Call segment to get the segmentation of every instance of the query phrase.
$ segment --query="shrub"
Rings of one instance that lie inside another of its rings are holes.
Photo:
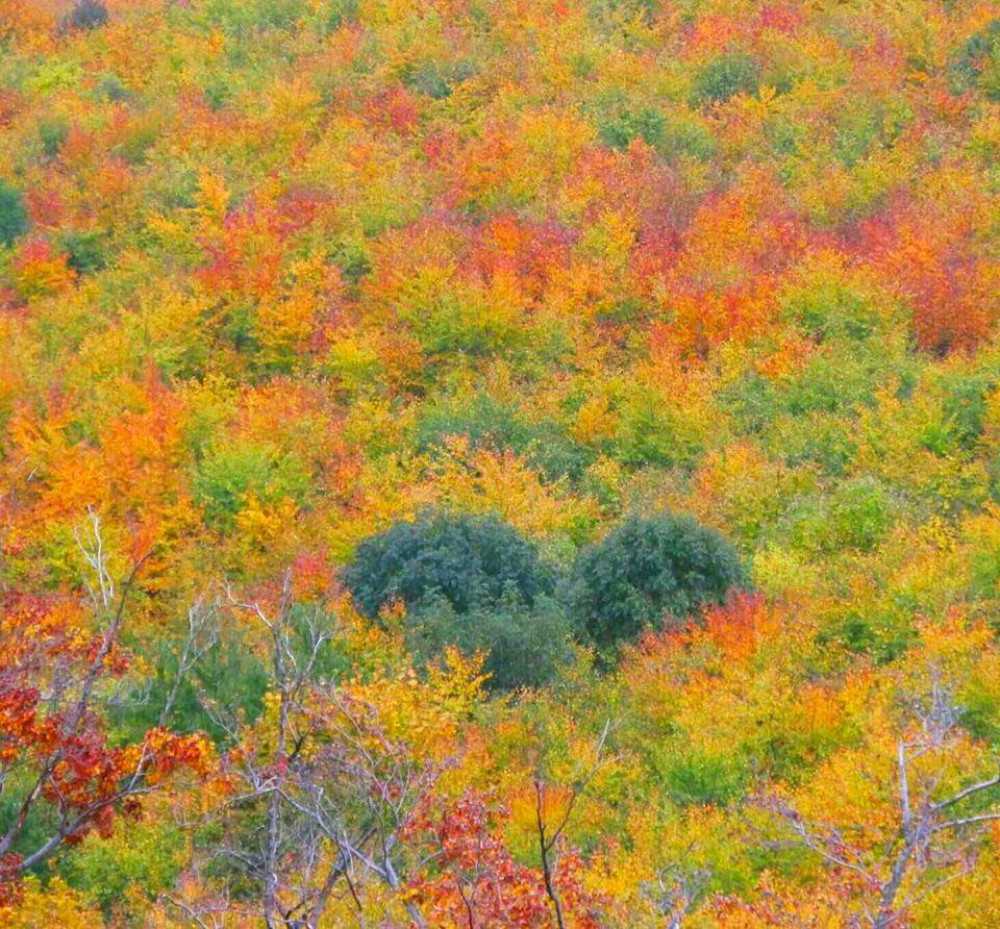
[[[983,89],[986,97],[994,101],[1000,99],[1000,18],[989,22],[985,27],[968,39],[957,54],[951,60],[949,69],[953,88],[956,93],[966,92],[979,86]]]
[[[530,607],[536,598],[554,591],[554,575],[540,560],[535,547],[511,527],[491,517],[436,513],[425,515],[415,522],[400,522],[361,543],[351,564],[342,571],[342,579],[359,611],[370,618],[376,618],[383,606],[395,600],[401,601],[411,610],[432,594],[443,598],[456,613],[463,614],[498,603],[506,596],[514,596]]]
[[[223,529],[233,528],[235,517],[247,504],[251,496],[266,506],[290,498],[298,505],[303,503],[310,490],[310,476],[304,463],[293,453],[284,454],[275,448],[268,446],[247,444],[215,451],[203,461],[195,480],[196,496],[204,508],[207,520]]]
[[[727,754],[721,757],[693,752],[690,757],[684,755],[665,758],[659,768],[664,784],[672,800],[679,805],[708,805],[723,806],[731,802],[744,793],[750,774],[745,759],[735,754]]]
[[[426,352],[434,354],[462,353],[482,357],[513,350],[522,343],[525,336],[520,320],[521,307],[512,304],[499,313],[484,291],[471,286],[448,284],[423,294],[418,294],[401,302],[397,308],[398,317],[411,328]],[[381,222],[368,229],[366,234],[373,235],[385,225]]]
[[[720,388],[718,396],[720,404],[730,411],[740,433],[758,434],[775,419],[780,410],[780,398],[777,389],[771,380],[751,371],[740,375]]]
[[[39,123],[38,132],[44,154],[49,158],[53,158],[57,156],[69,133],[70,125],[66,119],[61,117],[43,118]]]
[[[183,870],[186,840],[183,830],[169,819],[158,823],[144,817],[144,821],[132,822],[116,830],[110,841],[95,834],[88,835],[77,851],[62,864],[70,885],[85,893],[95,901],[109,922],[140,924],[139,911],[145,902],[172,887]],[[126,914],[133,919],[125,921]]]
[[[327,7],[326,32],[332,33],[346,25],[356,23],[358,14],[359,0],[333,0]]]
[[[89,31],[103,26],[109,21],[109,15],[103,0],[77,0],[73,8],[67,15],[64,21],[64,28],[70,30]]]
[[[873,551],[881,542],[890,529],[895,517],[895,505],[885,488],[874,479],[859,479],[842,484],[829,499],[815,497],[799,500],[790,507],[786,515],[790,539],[797,549],[814,554],[832,554],[849,549],[865,552]]]
[[[695,79],[694,100],[696,104],[707,102],[723,102],[739,94],[756,94],[759,88],[760,74],[760,66],[756,60],[746,53],[734,52],[714,58],[699,72]]]
[[[108,73],[101,77],[98,87],[98,92],[104,96],[108,102],[122,102],[127,101],[130,97],[130,93],[118,75],[113,73]]]
[[[880,605],[870,610],[850,610],[843,615],[831,618],[817,637],[817,644],[826,649],[830,646],[839,646],[851,654],[867,656],[878,665],[886,664],[895,660],[916,642],[917,634],[911,611]]]
[[[68,265],[81,275],[101,270],[107,265],[106,250],[107,235],[99,230],[83,232],[68,230],[60,236],[60,244],[63,250],[68,254]]]
[[[783,379],[781,389],[786,410],[796,417],[811,413],[832,413],[847,414],[862,406],[873,406],[879,389],[890,377],[892,359],[886,346],[878,346],[873,342],[862,345],[839,342],[831,342],[824,345],[793,375]]]
[[[434,100],[441,100],[450,96],[455,86],[475,75],[475,66],[469,61],[462,61],[444,65],[431,61],[427,61],[422,63],[405,67],[401,75],[403,83],[409,88]]]
[[[28,214],[22,195],[14,188],[0,180],[0,245],[10,246],[15,240],[28,231]]]
[[[571,660],[572,628],[566,612],[557,600],[547,595],[540,595],[531,606],[515,595],[504,596],[499,603],[488,606],[475,606],[467,613],[460,615],[444,597],[431,595],[406,615],[406,631],[409,648],[419,661],[428,663],[441,654],[445,646],[453,645],[468,656],[479,651],[487,655],[484,670],[490,675],[486,685],[492,690],[505,691],[525,687],[541,687],[550,681],[559,665]]]
[[[408,646],[419,662],[428,663],[438,657],[446,646],[453,645],[466,654],[487,653],[485,671],[490,675],[488,687],[499,690],[541,686],[551,678],[559,664],[570,659],[571,624],[561,604],[554,598],[555,576],[541,561],[534,546],[511,527],[491,517],[429,513],[417,521],[399,523],[363,542],[342,577],[360,613],[376,619],[384,605],[399,600],[407,607],[405,627]]]
[[[255,35],[267,30],[292,31],[309,10],[304,0],[209,0],[201,6],[201,12],[206,21],[227,35],[243,40],[249,39]]]
[[[238,621],[221,620],[205,630],[214,634],[214,640],[206,644],[197,661],[178,682],[178,664],[183,645],[178,639],[166,636],[147,649],[145,674],[134,682],[134,690],[108,710],[109,720],[118,734],[141,739],[146,731],[164,723],[160,717],[173,689],[177,687],[165,724],[174,731],[187,732],[202,731],[216,743],[231,744],[233,736],[232,721],[239,718],[251,726],[265,710],[267,694],[270,686],[269,665],[253,643],[253,632]],[[315,604],[295,603],[290,607],[287,644],[289,652],[301,666],[309,663],[311,679],[315,681],[333,681],[358,671],[345,651],[343,639],[333,634],[337,619],[320,610]],[[319,648],[314,650],[313,632],[317,628],[326,635]]]
[[[702,424],[676,406],[663,403],[656,391],[639,386],[632,388],[620,405],[618,432],[614,440],[614,456],[625,465],[638,468],[650,466],[668,468],[689,465],[697,455],[701,442],[699,431]]]
[[[159,136],[159,128],[154,121],[145,121],[130,126],[121,141],[113,148],[114,154],[133,166],[143,165],[147,163],[150,151],[155,144]]]
[[[648,519],[632,518],[601,541],[583,550],[576,562],[569,591],[572,614],[602,651],[637,637],[645,628],[662,624],[667,617],[682,618],[705,603],[721,603],[730,589],[744,585],[745,575],[735,551],[719,533],[686,516],[666,515]]]
[[[983,434],[984,424],[991,397],[998,387],[998,377],[991,371],[966,374],[961,373],[945,378],[942,384],[945,390],[943,409],[944,423],[950,442],[947,452],[951,452],[951,443],[957,444],[965,452],[974,452]]]
[[[881,542],[890,529],[894,519],[894,504],[888,493],[875,479],[860,479],[839,487],[833,497],[830,514],[830,529],[836,550],[851,548],[866,552],[874,550]]]
[[[703,161],[709,161],[715,156],[718,146],[710,125],[696,114],[682,110],[672,114],[665,122],[657,147],[660,153],[670,160],[674,160],[679,157],[688,157]]]
[[[885,309],[865,287],[843,279],[839,268],[818,266],[803,273],[801,280],[787,287],[781,299],[782,309],[803,331],[818,342],[834,339],[851,342],[865,341],[875,334],[885,317]]]
[[[837,158],[847,167],[853,166],[879,148],[888,148],[898,139],[913,118],[912,114],[903,107],[893,107],[864,100],[856,100],[846,107],[838,114],[834,140],[834,151]]]
[[[857,453],[856,432],[852,427],[852,423],[840,414],[813,410],[797,414],[785,414],[779,417],[768,431],[768,445],[782,456],[789,467],[818,465],[825,474],[842,477]]]
[[[655,109],[648,108],[639,110],[622,110],[599,127],[599,138],[604,145],[621,150],[625,150],[634,139],[640,138],[648,144],[655,147],[659,145],[663,137],[666,124],[664,116]]]
[[[499,402],[483,394],[471,398],[457,397],[429,406],[418,421],[415,435],[417,450],[422,453],[441,451],[450,437],[465,436],[471,449],[484,449],[499,453],[510,450],[526,458],[552,480],[567,475],[575,480],[582,477],[593,456],[569,437],[556,421],[528,422],[516,408]]]
[[[654,21],[658,4],[656,0],[589,0],[587,7],[589,18],[603,31],[610,30],[616,33],[622,28],[622,23],[634,21],[650,25]]]

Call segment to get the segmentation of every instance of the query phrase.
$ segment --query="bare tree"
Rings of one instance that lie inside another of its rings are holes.
[[[159,900],[168,907],[177,910],[188,924],[203,929],[225,929],[229,923],[229,917],[234,912],[227,891],[206,900],[187,901],[168,895],[162,895]]]
[[[263,734],[233,720],[222,720],[238,748],[227,757],[226,774],[238,787],[219,813],[225,837],[215,854],[256,890],[241,904],[257,912],[269,929],[316,929],[335,894],[348,901],[361,920],[363,883],[373,879],[395,889],[401,888],[401,830],[415,804],[427,794],[438,776],[438,768],[416,761],[406,747],[387,737],[375,707],[352,697],[334,685],[318,679],[317,668],[331,637],[330,619],[317,610],[295,607],[290,572],[283,577],[277,603],[269,609],[256,600],[242,600],[226,589],[226,599],[232,608],[253,618],[265,632],[273,700],[273,726]],[[415,925],[427,925],[413,903],[406,906]],[[204,923],[210,911],[216,920],[218,911],[203,902],[197,908]]]
[[[159,716],[159,725],[165,726],[169,721],[184,682],[197,665],[219,643],[219,630],[215,620],[218,603],[208,602],[200,595],[188,609],[187,616],[188,629],[183,643],[178,652],[178,664],[169,690]]]
[[[864,917],[874,929],[888,929],[897,925],[914,906],[945,884],[967,873],[974,866],[988,823],[1000,819],[1000,772],[939,796],[945,772],[943,763],[937,770],[917,770],[916,761],[934,752],[946,755],[962,736],[958,726],[960,711],[935,673],[929,700],[925,704],[914,703],[911,708],[917,724],[917,734],[898,740],[895,757],[898,822],[892,839],[882,848],[874,851],[853,845],[841,829],[829,824],[808,821],[788,802],[774,794],[761,799],[762,806],[777,816],[796,841],[835,867],[856,876],[863,887],[870,888],[871,904]]]
[[[663,916],[665,929],[681,929],[687,916],[693,911],[711,876],[710,871],[706,869],[698,869],[687,871],[675,864],[670,864],[659,871],[656,876],[655,885],[651,882],[643,886],[643,894],[654,904],[657,912]]]
[[[553,822],[549,822],[546,813],[547,782],[540,777],[535,777],[533,784],[536,799],[535,808],[536,827],[541,867],[546,894],[551,904],[558,929],[566,929],[564,910],[556,885],[559,843],[571,819],[579,798],[586,791],[603,764],[603,754],[611,726],[608,719],[596,743],[592,761],[570,785],[570,795],[559,817]]]

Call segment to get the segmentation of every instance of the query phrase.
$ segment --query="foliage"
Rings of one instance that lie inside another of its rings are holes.
[[[207,520],[231,527],[236,516],[253,500],[267,504],[289,499],[298,504],[303,502],[309,490],[309,478],[301,461],[295,455],[283,455],[274,448],[253,445],[216,451],[208,455],[202,463],[195,484],[195,491],[203,502]]]
[[[561,664],[572,659],[570,643],[574,629],[561,603],[542,594],[529,605],[516,595],[508,594],[495,603],[474,605],[468,612],[459,613],[447,599],[432,594],[417,602],[406,616],[407,641],[414,656],[425,662],[433,661],[451,645],[470,655],[480,652],[486,655],[482,670],[488,675],[487,687],[500,691],[543,686],[551,680]]]
[[[760,66],[750,55],[740,52],[731,52],[715,58],[705,65],[697,75],[695,81],[695,99],[700,102],[724,102],[738,94],[755,94],[758,89],[760,77]]]
[[[108,841],[88,837],[67,864],[67,877],[71,885],[87,898],[94,901],[107,918],[134,907],[133,913],[161,893],[168,892],[178,880],[185,860],[184,835],[170,822],[159,822],[158,818],[152,822],[131,823]]]
[[[465,437],[470,450],[486,449],[498,453],[509,450],[526,457],[549,477],[555,480],[564,475],[579,479],[589,461],[589,455],[553,421],[527,422],[517,411],[496,402],[485,395],[468,401],[444,403],[428,410],[417,425],[417,446],[420,451],[448,452],[449,439]]]
[[[502,821],[505,811],[490,808],[482,797],[470,792],[458,799],[449,809],[422,808],[408,825],[408,831],[423,838],[435,853],[436,865],[413,878],[411,890],[435,924],[445,926],[463,926],[470,910],[498,927],[542,927],[551,925],[553,898],[560,901],[559,918],[567,918],[582,929],[601,925],[601,899],[582,885],[578,860],[566,856],[552,890],[547,890],[541,870],[525,867],[514,860],[499,833],[497,819]]]
[[[704,604],[723,601],[730,591],[744,584],[744,573],[736,553],[717,531],[699,525],[692,517],[667,515],[646,519],[633,517],[603,539],[581,552],[573,570],[569,607],[595,643],[604,650],[637,638],[645,629],[682,620]]]
[[[804,3],[739,0],[4,0],[0,5],[0,926],[344,926],[735,927],[1000,925],[999,788],[994,782],[1000,737],[1000,21],[991,2]]]
[[[353,562],[343,571],[343,579],[359,611],[374,619],[384,607],[398,600],[409,608],[417,606],[428,596],[439,595],[457,614],[468,614],[479,606],[487,607],[497,604],[508,594],[531,606],[539,596],[552,592],[554,584],[553,572],[541,561],[535,546],[496,518],[430,512],[414,522],[400,522],[360,543]]]
[[[67,15],[65,22],[66,27],[70,29],[87,31],[99,28],[108,22],[109,16],[107,8],[103,0],[75,0],[73,7]]]
[[[104,559],[103,541],[95,519],[93,548],[89,554],[101,592],[93,607],[103,621],[103,632],[88,635],[82,616],[72,603],[9,595],[3,601],[3,630],[6,643],[0,685],[0,771],[6,788],[0,821],[4,859],[0,884],[17,886],[26,871],[47,860],[63,845],[77,845],[89,835],[111,836],[116,816],[137,817],[141,810],[141,798],[174,772],[187,767],[202,769],[210,751],[202,736],[177,736],[161,727],[151,728],[130,744],[114,745],[96,709],[102,681],[123,676],[130,660],[118,643],[126,600],[139,565],[133,568],[116,602],[114,584]]]
[[[29,227],[27,211],[21,193],[5,181],[0,180],[0,244],[10,246],[18,238],[27,232]]]

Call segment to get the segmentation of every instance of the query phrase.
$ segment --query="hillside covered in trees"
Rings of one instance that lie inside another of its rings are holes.
[[[916,929],[1000,926],[1000,5],[982,0],[0,0],[0,925],[14,929],[645,929]]]

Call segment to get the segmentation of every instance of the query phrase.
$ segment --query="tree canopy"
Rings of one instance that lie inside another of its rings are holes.
[[[985,0],[0,0],[0,927],[551,929],[930,929],[1000,925],[1000,10]]]

